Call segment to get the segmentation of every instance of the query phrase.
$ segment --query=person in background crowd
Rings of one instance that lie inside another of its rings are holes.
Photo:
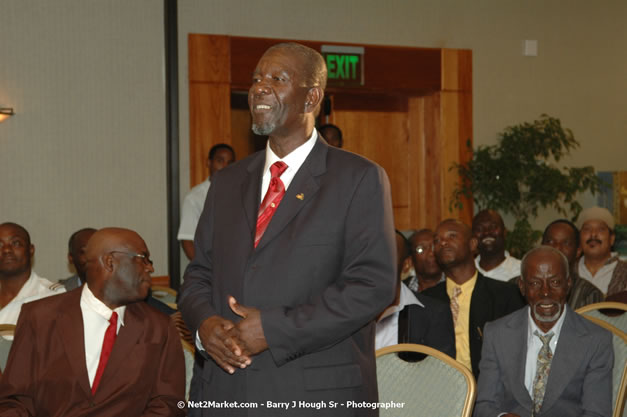
[[[340,128],[335,125],[331,124],[326,124],[317,129],[329,145],[339,148],[343,148],[343,136]]]
[[[452,315],[448,305],[438,300],[428,297],[423,294],[415,294],[401,281],[399,275],[399,283],[395,300],[377,319],[375,346],[376,349],[401,343],[409,343],[425,345],[440,351],[452,357],[456,355]],[[404,260],[409,256],[410,244],[401,232],[397,231],[396,237],[399,271]],[[412,355],[402,359],[410,359]]]
[[[235,161],[235,152],[231,146],[223,143],[212,146],[209,152],[207,162],[209,173],[207,180],[193,187],[187,195],[184,200],[181,212],[181,221],[177,237],[188,259],[192,259],[194,255],[194,247],[193,242],[196,229],[203,208],[213,175]]]
[[[589,281],[602,291],[607,296],[627,289],[627,262],[620,260],[617,253],[611,251],[615,238],[614,230],[615,224],[614,217],[607,209],[599,207],[592,207],[580,212],[577,223],[580,229],[580,236],[583,255],[580,259],[578,265],[579,276]]]
[[[486,324],[474,417],[505,417],[608,416],[612,415],[612,370],[614,362],[611,333],[572,311],[565,302],[571,285],[568,259],[559,251],[547,245],[529,251],[522,259],[522,277],[518,284],[529,306],[500,319]]]
[[[577,269],[577,261],[581,253],[580,238],[578,229],[573,223],[565,219],[558,219],[549,224],[543,233],[542,244],[550,246],[558,250],[565,255],[569,263],[569,267],[571,282],[570,290],[567,299],[567,303],[572,310],[575,310],[586,305],[603,301],[603,294],[598,288],[588,281],[580,278]]]
[[[85,250],[88,242],[91,237],[96,231],[96,229],[90,228],[84,228],[73,233],[70,238],[68,244],[69,249],[68,254],[68,263],[74,267],[76,274],[68,278],[64,279],[58,281],[58,284],[63,286],[68,291],[72,290],[79,287],[85,282],[86,264]]]
[[[411,258],[416,276],[408,283],[408,287],[415,292],[421,292],[438,284],[445,281],[446,278],[436,260],[434,253],[434,232],[429,229],[422,229],[413,234],[410,239],[411,247]]]
[[[435,232],[434,245],[436,259],[446,276],[446,281],[424,291],[423,293],[450,304],[455,329],[456,351],[456,359],[470,369],[477,378],[479,371],[479,361],[481,357],[481,347],[483,340],[483,328],[486,322],[494,320],[519,309],[525,305],[518,289],[512,284],[485,277],[476,269],[473,255],[477,247],[477,239],[466,224],[454,219],[448,219],[439,224]]]
[[[56,294],[66,291],[61,287],[52,289],[53,283],[37,275],[32,269],[32,261],[35,251],[35,247],[31,242],[30,236],[26,229],[18,224],[7,222],[0,225],[0,324],[16,324],[23,303]]]
[[[185,368],[182,348],[178,332],[167,316],[141,302],[147,296],[151,281],[150,274],[154,271],[145,242],[137,233],[127,229],[105,228],[96,232],[89,241],[87,248],[86,285],[73,291],[25,304],[17,324],[15,338],[5,371],[0,382],[0,416],[32,416],[75,417],[88,415],[109,416],[182,416],[186,413],[177,403],[185,398]]]
[[[507,281],[520,275],[520,261],[512,256],[505,249],[505,227],[501,217],[495,210],[481,210],[474,218],[472,224],[472,230],[474,235],[478,242],[478,248],[479,254],[475,259],[476,267],[484,276],[502,281]]]

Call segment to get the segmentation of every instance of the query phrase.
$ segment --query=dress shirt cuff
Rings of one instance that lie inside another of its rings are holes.
[[[200,339],[199,334],[200,333],[196,332],[196,336],[195,341],[196,349],[200,350],[201,351],[205,351],[205,350],[202,344]]]

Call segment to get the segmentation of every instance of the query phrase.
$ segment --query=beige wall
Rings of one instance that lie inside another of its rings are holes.
[[[532,120],[544,113],[560,118],[565,126],[571,128],[582,147],[563,163],[567,165],[593,165],[599,170],[627,170],[627,82],[625,76],[627,72],[627,1],[609,0],[598,3],[580,0],[567,1],[455,0],[391,0],[320,0],[313,2],[286,0],[249,1],[245,0],[179,0],[179,40],[181,103],[181,138],[188,138],[187,104],[187,33],[203,33],[427,47],[465,48],[473,50],[474,140],[475,145],[493,144],[499,131],[509,125]],[[188,148],[186,140],[181,141],[182,188],[188,187]],[[522,44],[525,39],[538,41],[538,57],[522,56]],[[546,213],[537,221],[537,227],[543,227],[554,214]]]
[[[13,221],[24,225],[30,232],[36,248],[35,271],[52,280],[69,276],[66,260],[68,236],[74,231],[85,226],[101,227],[111,225],[134,228],[144,237],[155,261],[158,273],[167,274],[164,92],[163,13],[162,2],[153,0],[53,0],[0,0],[0,106],[14,106],[16,115],[0,125],[0,222]]]
[[[121,225],[139,230],[155,257],[157,274],[167,274],[163,36],[163,4],[161,0],[0,0],[0,106],[13,106],[18,114],[0,126],[0,221],[17,221],[30,229],[37,247],[36,270],[53,280],[68,275],[65,259],[67,235],[83,226]],[[599,170],[624,170],[627,151],[627,54],[627,1],[607,0],[600,3],[581,1],[443,0],[439,1],[319,0],[313,3],[300,0],[179,0],[179,21],[181,156],[181,196],[189,187],[187,60],[187,33],[205,33],[428,47],[468,48],[473,50],[474,116],[474,143],[491,144],[504,126],[530,120],[544,112],[560,118],[583,145],[565,164],[572,165],[593,164]],[[539,40],[539,57],[522,57],[523,39]]]

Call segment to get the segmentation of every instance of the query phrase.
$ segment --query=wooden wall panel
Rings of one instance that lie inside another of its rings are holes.
[[[200,83],[190,83],[189,97],[190,101],[190,185],[193,186],[203,181],[209,173],[206,167],[207,154],[211,147],[219,142],[231,144],[231,120],[230,97],[230,86],[226,84]]]
[[[409,180],[412,185],[410,189],[411,221],[411,227],[416,229],[427,228],[434,229],[441,220],[441,172],[439,132],[440,128],[439,121],[439,95],[435,94],[430,96],[410,98],[409,102],[408,121],[410,138],[409,142],[410,162],[410,175]]]
[[[251,130],[251,116],[248,109],[232,109],[231,114],[231,146],[235,149],[237,160],[240,160],[255,152],[255,136]]]
[[[230,42],[228,36],[206,35],[191,34],[188,36],[189,82],[196,82],[230,83]]]
[[[462,209],[451,212],[450,207],[452,193],[459,182],[459,177],[456,171],[450,169],[454,163],[463,163],[472,155],[468,151],[466,144],[468,141],[472,142],[472,133],[470,127],[470,109],[468,93],[460,92],[439,92],[441,102],[440,111],[440,120],[441,130],[440,134],[441,148],[440,160],[442,165],[441,170],[442,177],[441,181],[442,189],[441,212],[443,217],[455,217],[466,223],[471,225],[473,214],[473,209],[471,201],[466,201]]]
[[[331,122],[339,126],[343,130],[344,144],[344,149],[361,155],[381,165],[386,171],[390,180],[396,227],[402,229],[410,228],[409,186],[408,179],[409,168],[407,114],[398,112],[335,111]]]

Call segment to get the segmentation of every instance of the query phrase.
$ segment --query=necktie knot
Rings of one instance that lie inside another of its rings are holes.
[[[271,178],[276,178],[281,176],[284,171],[288,168],[287,164],[281,161],[278,161],[273,164],[272,164],[270,168],[271,174]]]
[[[549,347],[549,344],[554,334],[555,333],[551,332],[545,335],[540,334],[536,329],[534,332],[534,335],[538,337],[542,342],[544,347]]]
[[[453,293],[453,297],[457,298],[461,295],[462,291],[461,287],[455,287]]]

